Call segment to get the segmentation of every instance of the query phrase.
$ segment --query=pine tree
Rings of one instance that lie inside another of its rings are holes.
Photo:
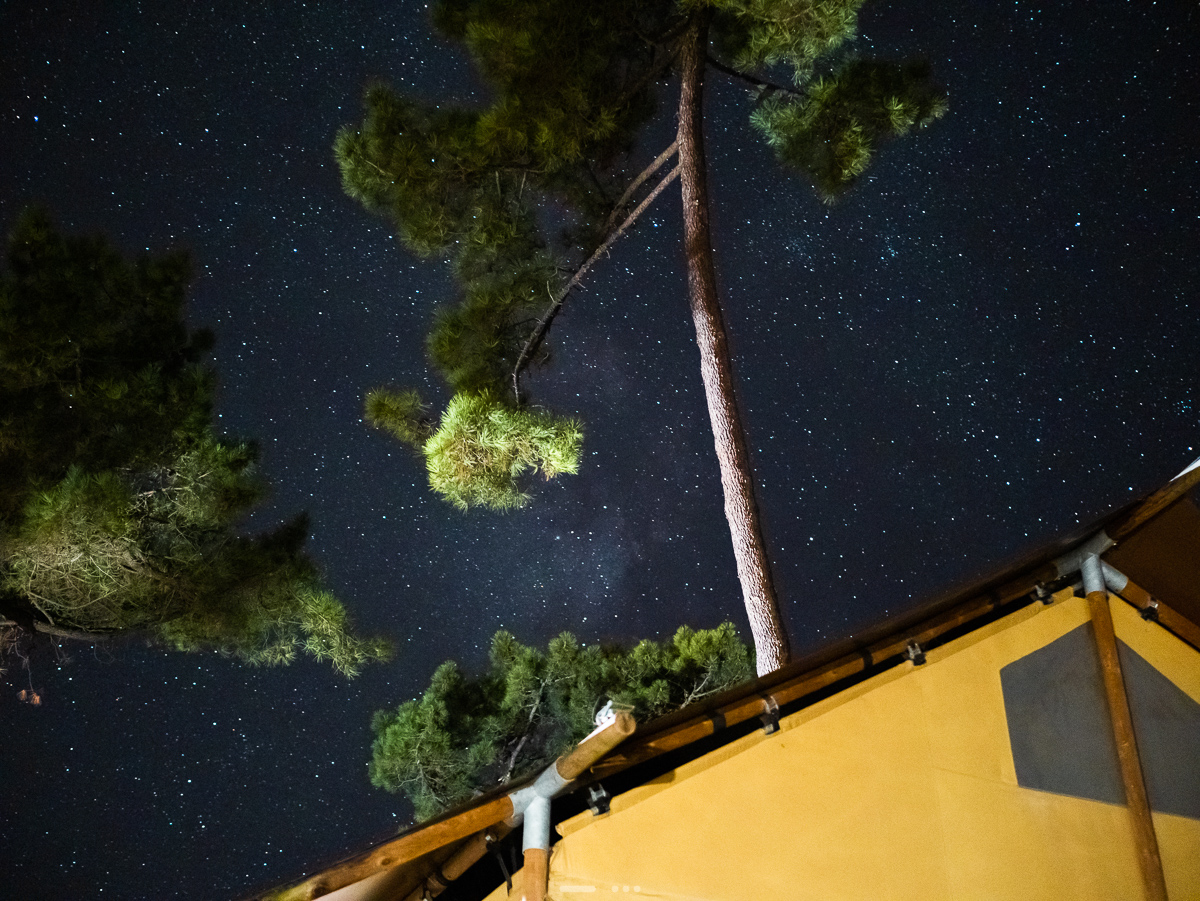
[[[418,819],[426,819],[479,792],[541,769],[592,731],[594,714],[609,700],[633,710],[635,716],[644,720],[675,710],[751,678],[753,657],[729,623],[714,629],[697,631],[682,626],[670,641],[659,643],[647,639],[628,649],[613,645],[582,645],[568,632],[552,640],[545,652],[522,644],[506,631],[497,632],[492,641],[489,670],[477,677],[467,677],[453,660],[439,665],[422,697],[376,713],[372,725],[375,736],[370,772],[373,785],[405,796],[413,803]]]
[[[128,263],[102,239],[61,237],[44,212],[26,211],[11,236],[7,270],[0,274],[0,606],[4,644],[11,647],[19,630],[89,640],[136,634],[177,650],[214,649],[256,664],[287,663],[301,650],[351,676],[365,663],[386,656],[386,644],[351,633],[342,604],[321,586],[315,567],[302,550],[308,526],[303,518],[251,539],[238,533],[235,526],[265,493],[252,446],[219,438],[211,431],[212,372],[200,362],[212,336],[189,332],[182,317],[190,267],[180,254]]]
[[[480,110],[422,103],[378,84],[366,91],[364,122],[341,130],[334,146],[347,192],[395,223],[400,240],[419,256],[449,258],[459,285],[459,303],[436,313],[427,346],[432,363],[458,397],[486,398],[488,407],[521,410],[529,403],[520,386],[524,370],[545,358],[545,337],[563,301],[605,251],[676,176],[682,187],[689,294],[737,566],[762,673],[784,664],[790,654],[760,526],[713,267],[703,137],[705,70],[716,69],[746,82],[754,99],[751,120],[784,165],[807,174],[822,199],[832,202],[857,183],[882,140],[922,127],[943,114],[947,103],[923,63],[858,60],[841,53],[854,32],[860,0],[443,0],[434,6],[434,27],[465,46],[492,91],[491,105]],[[426,458],[434,488],[460,506],[476,503],[505,508],[528,498],[516,479],[533,464],[488,472],[489,493],[475,494],[470,487],[477,460],[493,459],[470,438],[449,444],[410,414],[422,402],[414,398],[406,415],[368,417],[413,444]],[[676,69],[680,80],[677,141],[637,176],[621,169],[639,129],[653,112],[655,87]],[[559,217],[564,206],[573,212],[556,240],[545,238],[538,224]],[[541,413],[516,428],[546,430],[551,414]],[[792,87],[766,79],[776,69],[790,70]],[[544,472],[574,472],[578,445],[574,462]],[[459,459],[446,466],[447,451]]]

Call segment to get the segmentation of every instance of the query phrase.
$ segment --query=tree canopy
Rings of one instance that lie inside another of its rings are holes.
[[[645,719],[672,711],[753,677],[752,653],[738,638],[731,623],[709,631],[681,627],[669,642],[641,641],[629,650],[615,645],[582,645],[568,632],[552,640],[545,652],[522,644],[506,631],[497,632],[492,641],[489,670],[477,677],[468,677],[453,660],[439,665],[422,697],[375,714],[372,726],[375,736],[370,773],[374,785],[405,796],[412,802],[418,819],[427,819],[477,793],[544,767],[592,731],[594,715],[608,699],[632,709],[635,716]]]
[[[92,640],[133,633],[178,650],[214,649],[256,664],[286,664],[303,651],[348,675],[389,653],[385,642],[352,633],[342,604],[322,586],[315,565],[302,549],[308,528],[304,516],[259,536],[242,535],[236,525],[265,494],[253,446],[215,435],[210,422],[215,376],[201,361],[212,336],[188,330],[183,316],[190,264],[178,253],[126,262],[103,238],[62,237],[43,211],[23,213],[10,239],[7,266],[0,276],[0,606],[9,645],[16,630]]]
[[[844,50],[856,31],[858,0],[443,0],[433,5],[433,27],[466,48],[491,94],[484,106],[421,101],[380,83],[367,88],[363,122],[340,130],[334,147],[347,193],[394,223],[400,240],[417,255],[448,259],[457,282],[457,302],[435,312],[427,342],[428,356],[454,395],[436,427],[419,396],[387,385],[368,397],[368,420],[412,445],[424,457],[432,488],[456,505],[504,509],[526,502],[523,474],[540,468],[546,477],[578,470],[580,423],[542,409],[526,419],[512,413],[529,409],[520,378],[529,365],[545,360],[546,333],[569,293],[598,258],[677,175],[681,181],[690,302],[738,572],[764,672],[786,662],[790,649],[774,593],[737,401],[712,259],[703,139],[703,80],[709,67],[746,82],[751,94],[750,119],[784,165],[806,174],[823,200],[834,201],[857,183],[881,142],[927,124],[943,114],[947,102],[924,63],[858,59]],[[627,170],[637,135],[655,111],[657,88],[675,69],[679,73],[678,139],[639,174]],[[491,443],[497,430],[461,428],[465,408],[479,421],[505,421],[506,442],[524,450],[498,454]],[[768,79],[778,70],[790,75],[790,87]],[[673,155],[679,163],[660,173]]]

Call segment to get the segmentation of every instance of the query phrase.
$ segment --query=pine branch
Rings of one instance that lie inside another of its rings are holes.
[[[710,55],[706,57],[706,62],[725,74],[753,85],[760,90],[760,99],[773,92],[781,92],[797,96],[804,96],[804,94],[796,89],[760,79],[732,68],[721,63]]]
[[[63,629],[52,625],[35,620],[33,625],[35,630],[55,637],[67,639],[84,641],[92,643],[106,641],[112,638],[112,634],[79,631]]]
[[[660,168],[669,159],[677,153],[677,141],[673,141],[669,147],[665,150],[633,180],[620,199],[615,205],[606,225],[606,232],[610,231],[615,224],[618,216],[628,203],[638,188]]]
[[[520,752],[530,736],[535,717],[540,707],[547,683],[544,679],[539,687],[536,700],[530,712],[526,725],[525,731],[518,743],[511,756],[505,773],[499,780],[500,784],[507,783],[513,772]]]
[[[679,167],[675,166],[654,188],[643,200],[603,242],[579,268],[568,282],[555,296],[521,351],[512,373],[513,392],[517,405],[521,402],[519,383],[520,374],[529,364],[570,292],[580,283],[590,268],[639,217],[645,210],[679,174]]]

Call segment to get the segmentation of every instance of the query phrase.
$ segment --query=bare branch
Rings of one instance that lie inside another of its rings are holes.
[[[110,640],[113,636],[107,633],[97,633],[69,630],[34,620],[34,630],[56,637],[93,643]]]
[[[760,89],[760,99],[767,94],[775,92],[780,92],[798,96],[804,96],[803,92],[796,89],[760,79],[732,68],[721,63],[711,56],[707,56],[706,60],[708,64],[725,74],[753,85]]]
[[[567,283],[554,298],[524,346],[513,369],[512,380],[515,401],[519,404],[521,399],[519,384],[520,375],[531,360],[539,347],[570,291],[578,285],[591,267],[638,218],[645,210],[679,174],[679,167],[675,166],[655,187],[579,268]]]
[[[678,145],[677,141],[673,141],[658,157],[635,178],[615,205],[606,225],[606,232],[611,230],[621,212],[629,202],[636,190],[662,166],[665,162],[676,154]]]

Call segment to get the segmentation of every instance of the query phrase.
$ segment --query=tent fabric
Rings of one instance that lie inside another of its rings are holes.
[[[932,901],[939,899],[1137,898],[1143,894],[1128,812],[1123,805],[1022,786],[1017,777],[1001,672],[1088,624],[1088,604],[1067,590],[1047,606],[1032,605],[926,653],[926,664],[904,663],[782,719],[776,734],[753,733],[614,798],[606,815],[585,813],[561,824],[550,862],[549,897],[560,900],[597,894],[714,901],[754,899],[884,899]],[[1200,704],[1200,654],[1155,623],[1145,622],[1121,600],[1110,601],[1118,638],[1187,701]],[[1200,897],[1200,819],[1156,810],[1153,817],[1171,898]],[[502,885],[488,899],[500,901],[508,894]],[[1112,742],[1110,734],[1080,740]],[[512,898],[522,895],[518,873]],[[1195,746],[1177,752],[1196,756]]]

